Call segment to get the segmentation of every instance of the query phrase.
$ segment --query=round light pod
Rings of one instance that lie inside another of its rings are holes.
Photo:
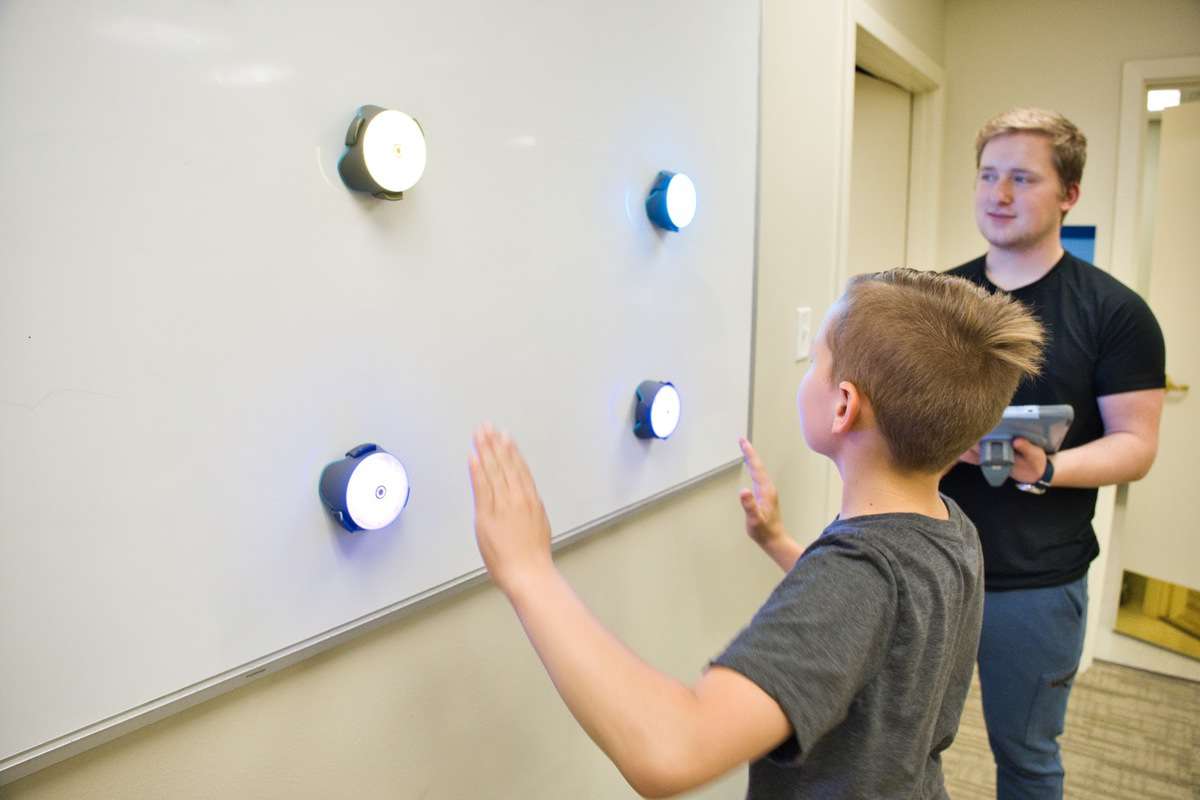
[[[346,453],[346,457],[325,467],[320,478],[319,492],[322,502],[339,523],[348,531],[377,530],[386,526],[396,519],[407,504],[411,488],[406,470],[399,460],[374,444],[362,444]]]
[[[686,174],[660,171],[646,201],[647,214],[653,223],[663,229],[676,232],[690,224],[696,212],[697,199],[695,185]]]
[[[648,439],[652,438],[667,439],[676,429],[680,420],[681,404],[679,392],[672,383],[649,380],[645,380],[635,390],[635,414],[634,433],[639,438]]]
[[[347,131],[345,142],[347,149],[339,161],[338,170],[345,184],[352,189],[369,193],[382,199],[397,200],[421,178],[426,165],[427,153],[424,134],[418,122],[405,113],[372,105],[367,105],[359,108]]]

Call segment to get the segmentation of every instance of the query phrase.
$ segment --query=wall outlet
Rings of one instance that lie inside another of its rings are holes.
[[[796,312],[796,343],[795,360],[799,362],[809,358],[811,349],[811,329],[812,309],[808,307],[797,307]]]

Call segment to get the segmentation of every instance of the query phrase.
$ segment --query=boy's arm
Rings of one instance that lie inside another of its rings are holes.
[[[557,690],[575,718],[639,794],[650,797],[670,796],[703,784],[741,764],[766,754],[790,735],[790,723],[776,702],[751,681],[733,670],[711,667],[692,688],[650,667],[608,632],[579,600],[560,573],[552,568],[530,575],[507,591],[510,600]]]
[[[752,483],[752,489],[743,489],[740,494],[740,501],[746,516],[746,530],[751,539],[763,549],[780,567],[785,572],[789,572],[803,553],[803,549],[786,531],[781,520],[778,503],[778,493],[764,465],[748,439],[740,438],[739,443]]]
[[[649,667],[609,633],[581,602],[554,566],[550,553],[549,524],[529,471],[511,441],[486,427],[477,432],[470,468],[475,504],[477,542],[490,573],[508,597],[563,700],[590,737],[605,751],[636,791],[647,796],[667,796],[704,783],[738,765],[768,752],[790,735],[790,723],[779,705],[753,682],[734,671],[719,667],[710,668],[692,688]]]

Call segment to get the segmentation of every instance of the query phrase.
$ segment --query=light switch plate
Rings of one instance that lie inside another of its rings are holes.
[[[796,350],[795,359],[798,363],[810,357],[811,343],[811,327],[812,309],[808,307],[797,307],[796,312]]]

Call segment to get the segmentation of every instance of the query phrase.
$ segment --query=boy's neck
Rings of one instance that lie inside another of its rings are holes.
[[[839,514],[840,519],[887,513],[913,513],[941,520],[949,520],[949,512],[939,493],[940,474],[907,473],[899,472],[888,464],[871,463],[865,460],[855,464],[836,462],[843,481],[841,506]]]
[[[1010,291],[1032,284],[1047,274],[1058,262],[1064,254],[1060,236],[1056,233],[1053,237],[1048,237],[1038,244],[1025,248],[1018,249],[992,246],[988,249],[985,260],[985,269],[987,277],[994,285],[1003,290]]]

